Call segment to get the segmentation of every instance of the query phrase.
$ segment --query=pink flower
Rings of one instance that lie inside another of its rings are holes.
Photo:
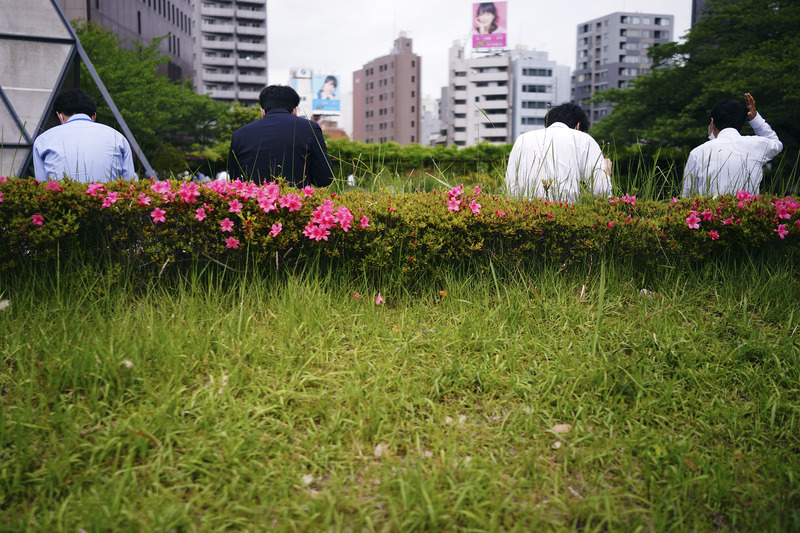
[[[157,181],[149,187],[155,192],[159,194],[166,194],[171,192],[171,185],[169,181]]]
[[[733,222],[733,216],[730,217],[724,220],[723,221],[722,223],[726,225],[728,224],[732,224]]]
[[[42,215],[36,214],[37,215],[32,215],[32,223],[39,226],[42,226],[44,221],[44,217]]]
[[[99,193],[104,192],[104,183],[92,183],[87,186],[86,193],[91,196],[95,196],[96,197]]]
[[[306,236],[311,240],[319,241],[323,240],[327,241],[330,233],[326,227],[315,224],[310,221],[304,229],[302,233]]]
[[[232,236],[225,239],[226,247],[226,248],[230,248],[237,249],[240,241]]]
[[[57,181],[50,180],[48,183],[45,187],[45,189],[50,190],[54,190],[58,192],[64,191],[63,190],[63,189],[59,184]]]
[[[471,209],[472,213],[477,215],[481,214],[481,205],[479,204],[474,200],[472,200],[469,205],[470,210]]]
[[[613,221],[609,221],[611,222],[608,222],[607,227],[609,228],[613,227],[614,222]]]
[[[151,198],[146,195],[146,193],[140,193],[138,196],[139,200],[138,201],[138,205],[141,207],[149,206],[151,202]]]
[[[5,183],[7,181],[7,177],[1,176],[0,177],[0,183]]]
[[[158,207],[155,210],[150,213],[154,223],[162,222],[166,221],[165,217],[166,211]]]
[[[496,210],[495,212],[496,216],[501,217],[501,218],[506,216],[506,213],[500,210]]]
[[[4,202],[3,196],[3,192],[1,190],[0,192],[0,203]]]
[[[454,196],[453,195],[446,203],[448,208],[448,212],[453,211],[459,211],[460,209],[460,205],[462,202],[461,200]]]
[[[110,193],[105,197],[101,207],[106,208],[110,207],[113,204],[119,199],[119,193],[115,191]]]
[[[379,292],[375,300],[375,304],[378,305],[380,305],[384,303],[385,301],[380,292]]]
[[[691,211],[689,216],[685,219],[687,224],[690,229],[699,229],[699,223],[701,219],[697,215],[697,211]]]
[[[717,240],[719,239],[719,235],[717,231],[715,230],[711,230],[706,233],[711,237],[712,240]]]
[[[196,211],[195,217],[198,221],[202,222],[206,217],[207,215],[204,208],[198,208]]]
[[[229,212],[236,213],[241,213],[241,210],[243,205],[238,199],[234,199],[228,203],[229,207]]]
[[[628,203],[632,206],[634,206],[636,202],[636,197],[634,196],[630,196],[630,195],[626,193],[620,200],[624,203]]]
[[[798,219],[797,221],[796,219],[796,224],[799,230],[800,228],[800,219]]]
[[[349,209],[341,205],[334,216],[334,221],[339,224],[343,231],[348,232],[351,226],[352,221],[354,217]]]
[[[353,298],[356,299],[360,299],[361,297],[361,296],[358,292],[354,292],[353,294]]]
[[[315,192],[315,188],[311,186],[307,186],[302,189],[305,198],[311,197],[314,193]]]
[[[480,194],[481,190],[479,186],[477,184],[474,188],[474,194],[476,195]]]
[[[275,237],[281,232],[282,228],[282,223],[278,223],[276,224],[272,224],[271,227],[271,231],[269,232],[269,236],[274,237]]]
[[[227,218],[224,218],[220,223],[222,232],[231,232],[234,225],[233,221]]]
[[[707,209],[700,213],[703,221],[710,221],[714,219],[714,215]]]
[[[288,208],[289,212],[300,210],[302,208],[303,204],[300,197],[294,193],[290,193],[279,197],[279,204],[281,208]]]
[[[463,192],[463,185],[459,185],[451,189],[447,193],[450,199],[458,198]]]
[[[369,217],[365,216],[361,216],[360,221],[360,226],[358,226],[362,229],[369,227],[369,223],[370,221]]]
[[[780,224],[776,230],[773,231],[777,233],[778,233],[779,237],[783,240],[788,233],[786,229],[787,224]]]
[[[179,193],[184,203],[195,203],[197,197],[200,193],[200,187],[198,184],[190,182],[183,182],[180,188]]]
[[[678,203],[678,198],[674,197],[673,196],[670,202],[671,204]]]

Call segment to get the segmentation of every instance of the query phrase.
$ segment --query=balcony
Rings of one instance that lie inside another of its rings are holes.
[[[264,27],[240,26],[236,26],[236,31],[237,35],[242,35],[255,36],[266,37],[266,28]]]
[[[266,85],[267,80],[266,77],[266,73],[258,75],[254,74],[238,74],[237,79],[238,83],[253,84],[262,86]]]
[[[245,101],[258,102],[260,94],[260,90],[248,90],[240,89],[238,92],[238,101]]]
[[[203,57],[201,61],[203,65],[222,66],[236,66],[236,59],[232,57]]]
[[[201,46],[205,49],[222,50],[233,50],[235,47],[235,41],[228,41],[212,40],[203,38],[201,42]]]
[[[259,52],[263,54],[266,53],[266,43],[254,43],[238,42],[236,45],[236,49],[240,51],[248,51]]]
[[[456,114],[466,114],[467,112],[467,106],[464,104],[458,104],[453,106],[453,113]]]
[[[205,6],[201,6],[201,15],[203,16],[225,18],[232,18],[234,14],[234,10],[231,8],[211,7]]]
[[[233,90],[218,89],[216,90],[210,90],[205,93],[212,98],[217,99],[221,99],[232,100],[236,99],[236,92]]]
[[[201,31],[204,33],[232,34],[234,30],[233,24],[213,24],[203,23],[201,26]]]
[[[236,9],[236,15],[237,19],[244,20],[253,20],[266,21],[266,11],[262,10],[258,11],[250,10]]]
[[[236,80],[236,76],[233,74],[211,73],[205,73],[205,72],[201,75],[204,82],[230,83],[234,83]]]
[[[239,58],[236,63],[238,67],[257,68],[267,68],[267,61],[264,59],[247,59]]]

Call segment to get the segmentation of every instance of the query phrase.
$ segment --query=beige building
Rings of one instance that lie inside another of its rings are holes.
[[[393,50],[389,55],[378,58],[364,65],[362,69],[353,73],[353,137],[355,141],[374,143],[394,142],[404,145],[420,142],[421,90],[421,58],[412,52],[412,40],[402,33],[395,41]]]

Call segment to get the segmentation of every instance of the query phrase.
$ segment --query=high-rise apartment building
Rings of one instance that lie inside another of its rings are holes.
[[[170,62],[161,67],[161,73],[176,81],[182,81],[193,76],[192,39],[194,35],[193,29],[194,1],[188,0],[58,0],[67,20],[93,21],[116,34],[123,43],[130,45],[135,40],[146,43],[157,37],[165,37],[161,42],[159,48],[162,52],[170,57]]]
[[[203,0],[195,2],[194,61],[194,83],[195,91],[221,101],[239,101],[246,104],[256,104],[260,93],[267,83],[267,23],[266,0]]]
[[[421,82],[421,58],[412,52],[412,40],[402,33],[395,41],[393,50],[389,55],[378,58],[364,65],[362,69],[353,73],[353,137],[355,141],[380,143],[395,142],[404,145],[421,142],[420,132],[421,98],[420,94]]]
[[[610,112],[611,107],[607,102],[591,103],[587,101],[598,92],[610,88],[625,88],[631,80],[650,71],[652,64],[646,52],[650,47],[669,42],[674,36],[674,15],[616,12],[605,16],[579,24],[577,28],[577,47],[576,66],[573,77],[572,98],[575,102],[582,106],[589,116],[590,121],[595,122]]]
[[[513,142],[516,137],[527,131],[543,128],[548,107],[569,99],[569,67],[557,65],[555,61],[549,60],[546,52],[530,51],[520,48],[466,58],[461,41],[456,41],[449,51],[450,78],[448,87],[442,90],[441,116],[446,135],[444,142],[462,147],[485,142],[501,144]]]

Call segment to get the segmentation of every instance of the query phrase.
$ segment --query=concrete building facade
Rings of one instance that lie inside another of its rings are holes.
[[[546,52],[531,51],[521,48],[474,56],[467,59],[462,42],[456,41],[449,51],[449,85],[442,90],[441,118],[445,132],[443,142],[461,147],[474,145],[483,142],[498,144],[510,143],[523,132],[544,127],[544,118],[550,105],[569,99],[569,67],[557,65],[555,61],[549,60]]]
[[[577,25],[577,40],[576,67],[573,75],[572,92],[572,99],[584,108],[591,122],[595,122],[610,112],[611,107],[607,102],[591,103],[587,101],[598,92],[610,88],[625,88],[631,80],[642,74],[648,73],[652,67],[651,59],[647,55],[648,48],[669,42],[674,38],[674,15],[625,12],[616,12]]]
[[[194,84],[195,92],[208,95],[214,99],[222,101],[238,101],[248,105],[257,103],[260,91],[267,85],[267,21],[266,0],[204,0],[195,2],[194,63]]]
[[[395,142],[404,145],[421,142],[420,130],[421,100],[421,57],[413,53],[411,40],[402,32],[395,42],[391,53],[365,64],[363,68],[353,73],[353,137],[355,141],[380,143]]]
[[[136,40],[148,45],[153,38],[164,37],[158,49],[170,58],[170,62],[162,66],[159,73],[167,76],[174,81],[182,81],[193,76],[193,52],[192,48],[194,4],[191,0],[57,0],[68,20],[92,21],[115,33],[121,41],[129,45]]]

